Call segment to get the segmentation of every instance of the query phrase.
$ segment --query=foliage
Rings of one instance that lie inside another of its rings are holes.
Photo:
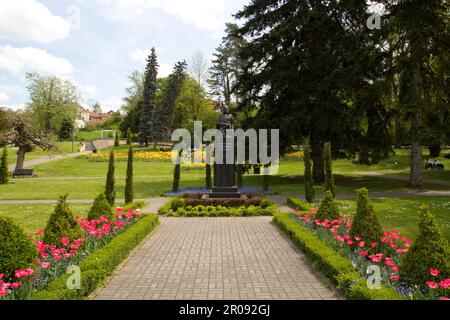
[[[140,128],[139,143],[147,145],[153,131],[154,126],[153,121],[153,115],[155,108],[155,102],[157,87],[157,81],[158,65],[156,52],[154,46],[147,60],[147,64],[145,72],[145,77],[143,89],[143,100],[142,107],[140,115]]]
[[[80,227],[75,219],[74,215],[67,202],[68,195],[63,195],[65,196],[61,196],[56,206],[53,214],[49,217],[45,231],[43,237],[43,241],[48,244],[55,245],[59,244],[62,237],[66,237],[72,241],[76,239],[80,238],[82,233]]]
[[[65,118],[64,118],[61,123],[61,126],[58,133],[58,137],[60,141],[70,141],[72,137],[74,130],[74,125],[72,120]]]
[[[20,270],[27,269],[34,266],[36,260],[37,252],[36,248],[33,245],[31,239],[27,238],[25,234],[21,228],[14,224],[10,218],[0,217],[0,272],[3,273],[6,281],[13,276],[16,270]]]
[[[132,144],[132,133],[131,128],[128,128],[126,136],[126,144],[131,146]]]
[[[304,156],[305,178],[304,186],[305,190],[305,197],[308,202],[311,203],[314,201],[315,193],[313,178],[312,173],[311,155],[310,152],[311,152],[310,148],[309,139],[305,139],[304,152]]]
[[[325,143],[324,148],[325,170],[325,179],[324,190],[326,191],[330,191],[333,197],[335,197],[336,196],[335,183],[333,174],[332,169],[332,162],[331,147],[331,143],[327,142],[329,143]]]
[[[108,201],[111,206],[114,206],[116,194],[115,187],[115,156],[114,151],[111,151],[110,153],[108,170],[105,188],[105,194]]]
[[[133,146],[130,144],[128,155],[127,169],[127,173],[125,191],[125,203],[128,204],[133,202],[133,163],[134,159],[133,157],[134,155]]]
[[[403,258],[401,272],[400,276],[405,280],[415,285],[424,285],[424,279],[433,280],[430,274],[430,268],[436,269],[440,271],[440,276],[446,278],[450,278],[450,251],[448,243],[442,234],[436,223],[433,215],[430,211],[427,206],[423,205],[420,209],[421,213],[421,217],[419,227],[419,234],[416,240],[412,245],[409,250]]]
[[[103,216],[108,219],[110,219],[113,217],[112,208],[107,199],[104,193],[102,193],[95,199],[88,214],[88,220],[97,220],[101,218]]]
[[[321,221],[323,221],[327,219],[332,220],[337,219],[341,216],[340,215],[339,209],[335,201],[335,200],[330,191],[326,191],[319,207],[316,218],[320,220]]]
[[[247,207],[243,206],[239,207],[225,207],[220,205],[216,206],[206,206],[201,205],[197,206],[193,206],[179,207],[176,211],[168,213],[168,216],[189,217],[211,217],[242,216],[269,216],[274,214],[277,210],[276,206],[266,207],[268,208],[263,208],[260,206],[254,206],[252,205]]]
[[[287,203],[289,207],[293,208],[295,210],[301,211],[305,211],[309,212],[311,210],[312,206],[310,203],[303,201],[301,199],[290,197],[287,198]]]
[[[368,189],[362,188],[357,191],[357,206],[356,213],[353,219],[352,226],[349,234],[354,237],[360,237],[371,243],[379,241],[383,234],[383,229],[374,211],[373,205],[370,201],[368,195]]]
[[[6,144],[3,148],[2,157],[1,155],[0,164],[0,185],[3,184],[7,184],[9,180],[10,172],[9,174],[8,161],[8,155],[7,148]]]

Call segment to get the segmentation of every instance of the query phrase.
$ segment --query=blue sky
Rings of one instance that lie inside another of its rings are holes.
[[[80,89],[84,102],[99,101],[106,110],[120,108],[124,90],[128,85],[127,76],[134,70],[142,70],[145,64],[145,58],[148,51],[152,46],[156,47],[159,59],[161,76],[166,76],[171,70],[173,63],[183,59],[187,60],[198,49],[209,58],[220,42],[226,22],[233,20],[232,15],[244,6],[249,0],[1,0],[0,15],[0,106],[7,106],[16,109],[21,107],[29,101],[26,89],[25,73],[31,71],[59,76],[71,79]]]

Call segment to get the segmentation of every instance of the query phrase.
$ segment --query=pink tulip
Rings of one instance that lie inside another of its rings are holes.
[[[434,276],[438,276],[440,272],[438,270],[430,268],[429,270],[431,275]]]
[[[398,275],[394,275],[389,278],[393,281],[398,281],[400,277]]]
[[[431,281],[427,282],[426,283],[426,284],[429,288],[434,289],[435,289],[439,288],[439,284]]]

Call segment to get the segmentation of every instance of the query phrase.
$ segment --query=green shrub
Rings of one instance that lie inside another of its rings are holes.
[[[270,216],[274,214],[277,210],[275,206],[271,206],[266,208],[262,208],[261,206],[252,206],[244,207],[246,206],[236,207],[212,206],[206,206],[201,205],[197,206],[192,206],[180,207],[174,212],[169,211],[168,216],[193,217],[228,217],[232,216],[235,217],[242,216],[246,217],[251,216]]]
[[[304,149],[304,155],[305,177],[305,197],[308,202],[311,203],[314,201],[315,193],[312,171],[311,152],[310,146],[309,139],[306,139]]]
[[[128,155],[127,167],[127,171],[125,191],[125,203],[128,204],[132,203],[134,198],[133,187],[133,159],[134,155],[133,150],[133,146],[130,144]]]
[[[325,163],[324,165],[325,173],[325,177],[324,190],[326,191],[330,191],[334,199],[335,195],[336,197],[336,192],[334,182],[334,177],[332,171],[332,156],[331,143],[329,142],[324,144],[324,159]]]
[[[179,207],[180,208],[186,207],[185,206],[185,199],[182,197],[178,197],[180,198],[175,198],[175,199],[171,201],[171,208],[173,211],[177,211]]]
[[[365,280],[358,274],[349,260],[345,258],[335,251],[314,234],[291,218],[288,213],[276,213],[274,216],[274,221],[310,260],[312,264],[328,277],[349,299],[360,300],[399,300],[403,298],[393,289],[386,287],[382,287],[376,290],[372,290],[368,288]]]
[[[290,197],[289,198],[288,196],[287,201],[288,206],[295,210],[300,211],[302,211],[309,212],[313,206],[309,203],[301,200],[301,199]]]
[[[3,151],[2,156],[0,160],[0,185],[3,184],[7,184],[9,180],[9,178],[8,159],[7,147],[6,144],[3,148]]]
[[[81,282],[81,288],[78,290],[72,290],[68,289],[66,283],[69,275],[65,274],[52,282],[45,291],[36,292],[32,297],[33,300],[70,300],[85,299],[99,287],[105,280],[107,276],[111,275],[119,264],[128,257],[129,253],[138,245],[156,228],[159,223],[158,217],[154,215],[143,216],[143,219],[132,226],[125,232],[117,236],[109,243],[91,255],[79,265],[82,273]]]
[[[115,160],[114,151],[111,151],[109,159],[109,164],[108,168],[107,177],[105,188],[105,194],[110,206],[114,206],[116,194],[115,189],[115,177],[114,179],[115,171]]]
[[[108,201],[106,198],[105,194],[100,194],[94,201],[94,202],[88,214],[88,220],[97,220],[101,218],[103,216],[106,218],[111,219],[113,218],[113,214],[112,210],[113,210]]]
[[[353,218],[352,226],[350,230],[350,235],[354,237],[360,237],[368,243],[379,242],[381,237],[383,236],[383,229],[381,225],[378,220],[377,216],[375,215],[373,205],[369,199],[368,194],[368,189],[362,188],[357,191],[357,207],[355,216]]]
[[[440,277],[445,279],[450,277],[450,254],[448,242],[443,237],[441,232],[436,224],[434,216],[429,210],[427,206],[423,205],[420,209],[419,235],[406,254],[403,256],[400,271],[400,277],[404,280],[414,285],[424,286],[426,281],[436,280],[430,274],[429,268],[440,270]]]
[[[340,215],[338,206],[333,197],[331,191],[326,191],[323,199],[320,205],[316,215],[316,218],[320,220],[321,221],[323,221],[327,219],[332,220],[339,219]]]
[[[0,217],[0,273],[4,273],[4,280],[7,280],[14,275],[15,270],[21,270],[30,268],[34,266],[36,262],[37,250],[30,239],[26,237],[25,233],[21,228],[14,224],[10,218]]]
[[[73,213],[69,206],[67,202],[67,195],[65,195],[60,197],[60,199],[57,204],[54,212],[49,218],[43,237],[43,241],[48,244],[53,245],[61,245],[61,237],[67,237],[72,241],[81,237],[82,233],[81,229],[79,225],[74,217]]]

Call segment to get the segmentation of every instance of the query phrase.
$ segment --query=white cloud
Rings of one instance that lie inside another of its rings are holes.
[[[136,50],[130,53],[130,57],[134,60],[138,62],[142,62],[146,61],[146,60],[149,55],[151,51],[150,49],[147,50],[137,49]]]
[[[70,32],[70,24],[63,18],[52,14],[46,6],[35,0],[1,0],[0,13],[0,38],[3,39],[25,41],[32,41],[44,43],[66,38]]]
[[[161,63],[159,68],[158,75],[160,77],[166,77],[170,75],[172,73],[173,69],[174,66],[170,64],[162,63]]]
[[[16,48],[9,45],[0,46],[0,69],[5,69],[11,72],[12,74],[17,75],[23,72],[32,71],[36,71],[61,76],[70,76],[73,72],[73,67],[70,62],[62,58],[56,57],[48,53],[44,50],[30,47],[24,48]]]
[[[94,86],[87,85],[83,85],[77,84],[78,88],[84,93],[91,95],[95,94],[97,92],[97,88]]]
[[[0,91],[0,104],[5,103],[10,100],[9,96],[4,92]]]
[[[140,15],[142,16],[152,11],[160,10],[167,14],[175,16],[179,18],[185,23],[193,25],[199,28],[210,30],[215,30],[223,28],[223,24],[225,21],[225,0],[169,0],[97,0],[100,4],[104,4],[110,10],[110,15],[113,19],[120,20],[131,20]]]

